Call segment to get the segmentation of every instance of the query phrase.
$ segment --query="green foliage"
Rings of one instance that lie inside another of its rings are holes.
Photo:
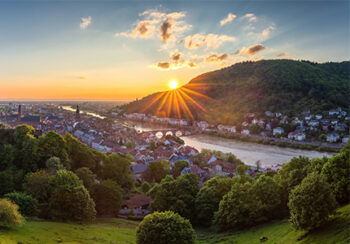
[[[189,163],[187,161],[183,160],[179,160],[174,163],[173,174],[172,172],[173,177],[178,178],[176,177],[180,176],[181,172],[184,168],[189,166]]]
[[[33,197],[39,201],[39,203],[48,202],[49,194],[48,189],[50,177],[46,172],[45,170],[39,170],[33,173],[28,173],[25,177],[25,179],[23,185],[23,189],[28,193],[32,195]]]
[[[147,193],[151,188],[150,182],[149,184],[147,181],[143,182],[141,185],[141,189],[144,194],[148,194]]]
[[[330,186],[325,180],[322,176],[315,172],[310,174],[304,179],[303,179],[302,183],[294,188],[291,192],[288,205],[290,209],[290,220],[294,226],[298,229],[304,229],[308,230],[313,229],[320,226],[325,223],[328,219],[330,214],[333,214],[337,206],[335,198],[331,190]]]
[[[196,175],[190,174],[185,174],[178,177],[176,180],[172,177],[168,175],[158,184],[155,185],[149,192],[149,194],[152,199],[151,208],[157,211],[164,211],[169,210],[178,213],[182,216],[193,221],[195,217],[195,198],[199,190],[199,179]]]
[[[61,163],[60,158],[54,156],[50,158],[45,162],[47,172],[52,175],[56,174],[57,171],[60,170],[64,169],[64,167]]]
[[[113,180],[119,184],[125,191],[130,191],[133,187],[134,181],[130,167],[130,161],[127,159],[115,154],[112,154],[107,157],[106,158],[103,163],[101,177],[103,179],[109,179]]]
[[[17,205],[18,205],[20,213],[25,216],[32,216],[36,214],[38,206],[38,203],[36,199],[29,195],[25,193],[21,192],[12,192],[14,193],[9,193],[4,195],[4,197],[9,199]]]
[[[38,155],[39,155],[42,162],[47,162],[47,160],[54,156],[58,158],[59,158],[60,162],[66,169],[70,169],[70,161],[67,150],[66,145],[66,143],[63,137],[59,134],[53,131],[49,131],[48,133],[38,138]]]
[[[92,221],[95,217],[96,213],[95,208],[95,203],[90,197],[89,193],[83,185],[81,181],[73,172],[64,170],[59,170],[56,175],[51,178],[49,182],[50,192],[51,197],[49,203],[49,214],[50,218],[57,220],[69,221]]]
[[[1,150],[1,145],[0,148],[0,171],[7,169],[9,166],[13,165],[16,155],[16,150],[14,146],[10,144],[5,144]]]
[[[344,150],[339,154],[335,155],[331,158],[324,165],[322,169],[322,175],[326,177],[327,182],[331,185],[332,190],[337,200],[341,204],[348,203],[350,199],[350,158]]]
[[[142,222],[138,226],[136,231],[137,239],[137,244],[180,244],[191,244],[195,243],[195,233],[192,227],[190,222],[186,220],[179,215],[170,211],[164,212],[156,212],[150,215],[146,216]]]
[[[86,167],[83,167],[76,170],[75,173],[83,183],[85,187],[89,190],[94,185],[96,180],[96,176],[90,169]]]
[[[167,165],[161,162],[151,162],[148,166],[149,170],[151,173],[153,180],[159,183],[169,172],[169,165]]]
[[[115,182],[112,180],[107,180],[103,181],[99,184],[95,184],[92,189],[91,194],[93,198],[96,205],[96,210],[99,215],[108,215],[117,216],[120,210],[123,199],[123,191],[121,187]]]
[[[249,182],[240,182],[236,180],[228,194],[224,196],[219,205],[219,210],[215,213],[214,224],[221,230],[234,229],[247,227],[271,220],[279,216],[280,200],[280,192],[277,183],[269,176],[261,175],[251,183]]]
[[[67,147],[67,151],[70,158],[71,159],[72,169],[77,169],[82,167],[86,167],[94,171],[97,167],[99,162],[103,160],[104,156],[103,154],[96,150],[94,150],[90,148],[86,145],[82,143],[71,135],[72,134],[66,133],[65,137],[64,138],[66,142]]]
[[[0,226],[9,227],[14,226],[18,226],[22,225],[23,221],[23,217],[21,215],[18,210],[18,206],[7,199],[0,199]]]
[[[11,192],[15,190],[15,184],[14,179],[13,172],[9,170],[5,170],[7,171],[0,171],[0,196],[1,196],[7,193]]]
[[[210,225],[214,214],[219,208],[219,204],[223,197],[225,195],[229,192],[233,183],[232,179],[227,177],[221,176],[216,176],[207,181],[204,185],[199,191],[196,197],[195,201],[196,217],[196,221],[199,225],[208,226]]]

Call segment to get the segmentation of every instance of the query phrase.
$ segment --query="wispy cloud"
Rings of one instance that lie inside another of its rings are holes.
[[[183,19],[187,14],[184,12],[176,12],[166,13],[155,10],[147,10],[142,13],[138,14],[142,19],[135,23],[136,27],[129,31],[117,33],[116,32],[115,36],[121,36],[135,38],[142,38],[146,39],[151,38],[155,38],[159,37],[161,41],[165,43],[171,40],[174,41],[186,31],[190,29],[191,25],[187,24]]]
[[[82,29],[82,30],[87,28],[91,23],[92,19],[91,16],[87,17],[88,18],[83,17],[81,18],[80,29]]]
[[[207,57],[206,57],[205,61],[208,62],[213,62],[222,61],[226,60],[229,56],[230,55],[225,53],[223,54],[213,54]]]
[[[221,46],[224,42],[232,42],[236,40],[236,38],[232,36],[223,35],[211,34],[204,35],[196,33],[188,36],[183,39],[185,47],[188,49],[196,49],[205,46],[209,49],[216,49]]]
[[[231,13],[230,12],[226,18],[221,20],[220,23],[221,27],[222,26],[230,22],[236,18],[237,16]]]
[[[169,57],[170,60],[167,62],[159,62],[155,64],[152,65],[152,67],[155,67],[162,70],[171,70],[178,69],[183,67],[196,68],[197,66],[197,64],[195,62],[188,60],[183,59],[183,54],[180,52],[176,51],[170,54]]]
[[[255,44],[255,45],[248,47],[249,48],[244,47],[240,50],[239,50],[234,54],[238,54],[240,55],[245,54],[251,56],[253,56],[262,51],[266,49],[265,48],[262,44]]]
[[[248,13],[246,14],[240,18],[243,19],[248,19],[249,22],[256,21],[257,19],[257,17],[252,13]]]

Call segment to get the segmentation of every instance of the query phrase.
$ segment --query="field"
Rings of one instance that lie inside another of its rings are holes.
[[[0,229],[0,244],[14,244],[61,243],[82,243],[86,244],[99,243],[131,244],[136,242],[135,231],[138,222],[120,219],[98,219],[95,224],[85,225],[34,220],[29,220],[21,227],[10,230]],[[230,244],[236,243],[243,244],[249,244],[260,243],[260,237],[266,236],[268,239],[265,243],[288,244],[294,243],[307,244],[311,243],[320,244],[341,244],[350,242],[350,204],[339,209],[337,213],[326,226],[307,234],[302,231],[295,231],[287,220],[277,221],[241,231],[219,234],[213,233],[208,230],[197,230],[197,244],[209,244],[213,243]]]

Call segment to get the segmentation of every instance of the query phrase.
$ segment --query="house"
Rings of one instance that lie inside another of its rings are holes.
[[[315,120],[310,120],[312,121],[309,121],[308,125],[315,127],[317,127],[319,125],[319,121]]]
[[[230,163],[219,160],[217,160],[213,162],[209,165],[210,170],[212,175],[233,175],[234,171],[235,173],[236,165],[231,163]]]
[[[295,133],[294,132],[290,132],[289,134],[288,132],[288,139],[294,139],[295,137]]]
[[[127,200],[125,200],[121,210],[120,210],[119,214],[123,215],[127,215],[131,213],[132,212],[136,215],[141,216],[145,216],[151,213],[149,207],[152,200],[151,198],[143,194],[138,194],[131,197]]]
[[[300,132],[295,135],[295,140],[300,141],[302,141],[306,139],[306,135],[305,132]]]
[[[243,127],[246,127],[250,124],[248,122],[244,121],[242,124]]]
[[[304,119],[307,121],[311,120],[312,119],[312,115],[306,115]]]
[[[338,134],[334,132],[333,133],[329,133],[327,136],[327,142],[331,142],[332,143],[337,142],[340,138],[339,134]]]
[[[339,111],[335,109],[333,109],[328,112],[328,114],[331,116],[340,114],[339,113]]]
[[[318,121],[319,120],[323,118],[324,117],[320,114],[316,114],[315,117]]]
[[[342,139],[342,143],[347,143],[349,140],[349,136],[344,136]]]
[[[275,115],[277,118],[282,116],[282,113],[278,112],[277,111]]]
[[[251,132],[247,129],[243,129],[241,132],[241,134],[245,135],[249,135],[250,133]]]
[[[339,124],[335,125],[334,130],[337,131],[345,131],[347,129],[347,125],[343,123],[337,123]]]
[[[284,129],[281,127],[277,127],[273,129],[273,135],[276,136],[277,134],[282,135],[284,133]]]

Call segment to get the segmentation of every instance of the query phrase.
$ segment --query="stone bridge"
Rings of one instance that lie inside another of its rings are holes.
[[[139,131],[139,134],[153,134],[159,139],[165,136],[170,135],[179,137],[183,136],[187,136],[195,134],[195,131],[190,129],[176,128],[172,129],[165,129],[157,130],[143,131]]]

